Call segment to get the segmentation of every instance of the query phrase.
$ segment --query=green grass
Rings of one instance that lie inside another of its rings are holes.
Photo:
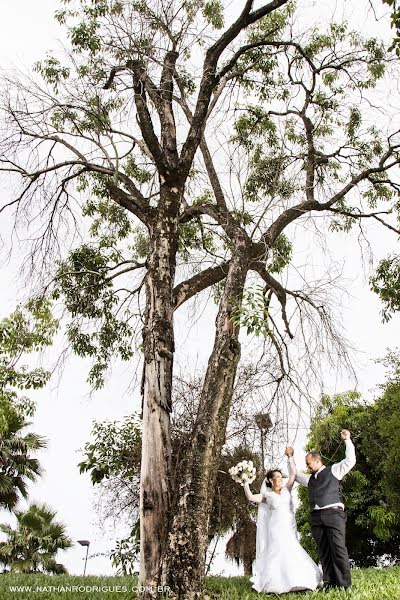
[[[137,579],[133,577],[88,577],[59,575],[60,576],[2,574],[0,578],[0,600],[112,600],[131,600],[136,598]],[[248,578],[242,577],[207,577],[205,598],[212,600],[261,600],[265,598],[289,600],[400,600],[400,566],[386,569],[354,569],[352,573],[353,587],[350,592],[339,591],[286,594],[281,596],[260,594],[252,590]],[[67,586],[78,586],[89,587],[90,591],[66,591]],[[30,586],[31,590],[12,591],[12,586]],[[48,587],[47,591],[40,591],[41,587]],[[50,590],[50,586],[60,589]]]
[[[210,598],[215,598],[219,600],[260,600],[264,599],[302,600],[400,600],[400,566],[386,569],[352,569],[352,590],[348,592],[341,590],[332,590],[328,592],[319,591],[304,593],[295,593],[279,595],[269,594],[260,594],[252,590],[248,578],[242,577],[225,578],[221,577],[209,577],[207,581],[207,588]]]

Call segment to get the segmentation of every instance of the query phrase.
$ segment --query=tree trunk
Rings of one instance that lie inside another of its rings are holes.
[[[244,252],[245,240],[239,240],[229,268],[216,322],[216,329],[214,347],[210,357],[204,383],[190,451],[180,479],[179,490],[176,490],[178,501],[174,507],[163,579],[171,588],[174,596],[182,600],[192,600],[201,596],[204,586],[206,553],[208,545],[208,532],[209,516],[213,499],[215,483],[221,452],[224,443],[231,402],[234,381],[240,356],[240,345],[238,341],[239,327],[233,324],[230,317],[233,304],[240,304],[248,267]]]
[[[151,252],[148,261],[148,273],[146,277],[146,317],[143,335],[144,357],[143,398],[143,427],[140,496],[140,565],[139,582],[144,589],[139,596],[143,600],[151,600],[157,597],[157,591],[161,581],[162,559],[165,548],[168,516],[170,508],[171,452],[170,417],[174,344],[173,321],[173,292],[177,250],[178,190],[162,184],[159,205],[155,218],[150,224]]]
[[[244,557],[243,562],[244,572],[244,576],[247,577],[251,577],[252,575],[252,568],[253,562],[251,558],[249,557]]]

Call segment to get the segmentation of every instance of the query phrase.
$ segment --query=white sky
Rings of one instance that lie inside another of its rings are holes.
[[[132,375],[127,365],[116,365],[112,377],[103,390],[91,398],[86,381],[88,366],[85,361],[74,358],[68,361],[59,386],[55,380],[45,390],[30,394],[38,402],[33,430],[49,438],[49,448],[41,454],[40,459],[46,471],[44,478],[31,488],[30,501],[44,501],[57,511],[58,517],[66,524],[68,533],[74,540],[88,538],[91,542],[90,553],[103,552],[113,546],[113,539],[119,535],[104,536],[98,527],[93,509],[93,488],[87,475],[79,475],[76,465],[82,459],[78,450],[88,441],[93,420],[114,419],[120,418],[139,408],[139,398],[128,391]],[[336,234],[330,238],[330,247],[336,260],[344,266],[345,286],[351,286],[351,296],[344,301],[343,322],[348,337],[358,350],[357,371],[359,378],[359,389],[367,398],[372,398],[374,387],[384,379],[383,369],[374,363],[374,359],[383,356],[387,347],[394,348],[399,340],[400,318],[396,317],[386,325],[381,324],[379,299],[368,289],[368,273],[364,273],[359,258],[359,250],[355,235]],[[11,66],[28,67],[56,45],[56,40],[61,37],[61,30],[51,17],[58,6],[58,1],[3,0],[0,30],[0,64],[4,69]],[[318,8],[319,14],[324,15],[334,11],[337,21],[345,14],[364,32],[385,31],[384,20],[377,24],[366,10],[369,2],[359,0],[352,2],[307,2],[303,15],[305,19]],[[204,364],[212,342],[213,309],[211,309],[188,331],[184,319],[177,319],[178,339],[185,340],[185,348],[190,348],[189,360]],[[23,293],[17,271],[18,259],[17,255],[9,264],[1,267],[0,318],[8,314]],[[394,235],[373,225],[369,230],[376,262],[388,253],[400,249]],[[59,560],[64,563],[72,574],[82,574],[85,549],[77,545],[67,552],[59,554]],[[107,558],[98,557],[89,560],[87,572],[93,574],[112,573],[111,563]],[[347,390],[350,384],[347,380],[331,378],[327,383],[327,392],[332,393]],[[222,545],[213,571],[236,574],[238,569],[222,560]],[[0,234],[6,239],[11,220],[1,215]],[[316,249],[305,245],[303,260]],[[0,187],[2,203],[10,191]],[[11,521],[11,517],[1,514],[4,520]],[[303,439],[298,441],[299,452]]]

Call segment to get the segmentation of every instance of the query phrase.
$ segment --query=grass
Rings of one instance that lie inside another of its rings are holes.
[[[1,574],[0,579],[0,600],[117,600],[132,600],[137,597],[137,579],[133,577],[88,577],[62,575],[54,576]],[[242,577],[207,577],[205,599],[214,600],[253,600],[257,599],[310,600],[400,600],[400,567],[393,567],[384,569],[354,569],[352,573],[353,587],[350,592],[341,591],[297,593],[285,594],[280,596],[260,594],[252,590],[248,578]],[[74,585],[76,590],[67,590]]]
[[[265,599],[286,600],[400,600],[400,567],[394,567],[383,569],[352,569],[352,589],[348,592],[341,590],[332,590],[328,592],[319,591],[303,593],[294,593],[279,595],[258,593],[252,590],[248,578],[242,577],[223,578],[219,577],[208,577],[207,582],[207,590],[211,599],[226,600],[261,600]]]

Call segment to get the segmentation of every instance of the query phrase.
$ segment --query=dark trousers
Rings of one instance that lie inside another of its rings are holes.
[[[310,520],[312,534],[317,544],[320,560],[322,565],[324,581],[332,585],[348,588],[351,584],[350,567],[345,539],[346,524],[347,516],[345,512],[339,508],[328,508],[320,510],[312,510]]]

